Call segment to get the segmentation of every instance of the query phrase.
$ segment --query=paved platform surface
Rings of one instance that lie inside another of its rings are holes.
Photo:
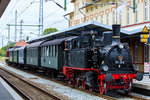
[[[21,97],[7,84],[0,76],[0,100],[23,100],[22,97]]]
[[[0,100],[15,100],[12,96],[8,91],[7,89],[6,91],[6,89],[2,84],[1,82],[0,84]]]
[[[137,87],[145,89],[150,90],[150,80],[149,75],[144,75],[143,80],[141,81],[133,81],[134,85],[133,83],[133,87]]]

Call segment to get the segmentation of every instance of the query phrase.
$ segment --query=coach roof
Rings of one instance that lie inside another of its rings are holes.
[[[41,45],[40,47],[52,45],[56,45],[60,44],[66,40],[73,37],[73,36],[69,37],[68,37],[57,39],[49,41],[46,42]]]
[[[27,48],[31,48],[38,47],[45,41],[38,41],[40,42],[35,42],[28,45]]]
[[[26,48],[28,46],[24,46],[20,47],[15,49],[16,50],[22,50]]]

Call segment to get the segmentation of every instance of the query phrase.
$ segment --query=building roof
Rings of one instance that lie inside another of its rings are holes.
[[[145,23],[140,23],[132,25],[126,26],[125,25],[122,29],[126,30],[127,31],[129,32],[126,34],[131,35],[132,35],[140,33],[142,33],[142,31],[145,25],[148,29],[149,31],[150,29],[150,22],[143,22]]]
[[[11,0],[0,0],[0,17],[1,17],[6,8],[10,1]]]
[[[25,46],[29,44],[24,41],[26,40],[22,40],[18,42],[16,42],[16,46]]]
[[[59,31],[46,35],[36,39],[28,41],[28,43],[30,43],[43,40],[49,39],[53,37],[60,36],[70,35],[74,34],[79,35],[83,33],[80,31],[86,31],[95,30],[101,32],[107,31],[111,31],[112,30],[112,26],[106,25],[107,24],[102,24],[97,22],[91,21],[87,21],[89,22],[86,22],[82,24],[80,24],[76,26],[71,27],[64,30]],[[127,31],[123,29],[121,29],[121,34],[124,35],[128,35],[129,31]]]

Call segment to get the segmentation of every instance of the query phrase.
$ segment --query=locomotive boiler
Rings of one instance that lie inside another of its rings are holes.
[[[64,56],[64,60],[63,73],[69,81],[70,84],[74,84],[76,86],[81,86],[84,88],[89,88],[91,92],[92,91],[98,89],[101,94],[105,93],[110,89],[124,89],[126,93],[127,92],[131,92],[130,91],[132,87],[132,83],[133,79],[135,79],[139,81],[143,79],[143,75],[142,74],[137,72],[138,70],[138,66],[134,66],[132,63],[132,59],[129,51],[129,47],[127,43],[121,43],[120,40],[120,25],[113,25],[112,27],[112,31],[107,32],[103,32],[103,37],[102,35],[94,31],[86,32],[82,34],[82,36],[77,37],[73,39],[66,40],[65,43]]]

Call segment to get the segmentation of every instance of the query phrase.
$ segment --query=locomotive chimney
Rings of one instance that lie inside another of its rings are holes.
[[[111,45],[112,43],[112,38],[113,34],[112,36],[112,31],[106,31],[108,32],[103,32],[103,34],[104,40],[103,40],[105,45]]]
[[[113,26],[112,24],[113,36],[113,43],[120,43],[120,26],[122,25],[115,24]]]

